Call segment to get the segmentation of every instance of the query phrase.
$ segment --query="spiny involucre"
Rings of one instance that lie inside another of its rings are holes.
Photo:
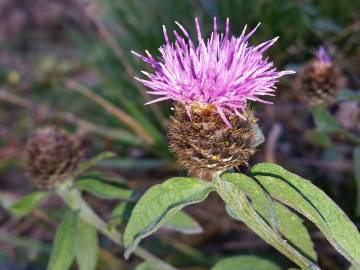
[[[165,44],[159,48],[162,57],[157,60],[147,50],[145,55],[132,52],[154,68],[154,73],[143,72],[148,79],[135,78],[151,89],[147,92],[158,97],[147,104],[168,100],[172,100],[182,103],[191,117],[190,105],[196,103],[214,105],[224,122],[230,127],[231,125],[226,115],[231,114],[241,115],[247,107],[247,101],[256,101],[266,103],[272,103],[264,100],[262,96],[273,96],[276,89],[275,85],[279,78],[294,71],[278,71],[274,68],[273,63],[264,58],[263,53],[273,45],[278,38],[271,39],[256,46],[251,46],[248,41],[260,24],[246,34],[246,26],[239,37],[230,36],[229,29],[229,19],[226,20],[225,33],[218,33],[216,19],[214,18],[213,32],[207,40],[203,39],[198,19],[195,19],[198,40],[197,45],[191,40],[187,31],[182,25],[176,22],[183,36],[174,30],[175,42],[170,42],[165,26],[163,26]]]

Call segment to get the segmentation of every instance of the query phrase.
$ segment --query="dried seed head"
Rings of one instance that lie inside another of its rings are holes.
[[[255,135],[253,131],[253,127],[256,123],[256,119],[248,109],[240,116],[228,112],[226,116],[231,124],[230,128],[222,119],[214,105],[194,103],[187,109],[180,103],[176,103],[175,108],[175,114],[171,119],[169,130],[170,149],[175,153],[180,162],[188,171],[192,176],[199,176],[203,179],[213,175],[214,172],[246,164],[249,158],[256,152],[252,146]]]
[[[331,62],[325,52],[322,49],[322,54],[318,53],[318,58],[307,63],[295,79],[295,84],[296,94],[300,100],[310,106],[327,106],[332,104],[341,88],[345,85],[345,80],[339,68]]]
[[[27,175],[39,189],[51,189],[62,183],[68,179],[77,167],[85,152],[81,139],[71,137],[68,133],[61,129],[50,127],[46,127],[37,130],[33,136],[28,139],[25,155],[26,170]]]

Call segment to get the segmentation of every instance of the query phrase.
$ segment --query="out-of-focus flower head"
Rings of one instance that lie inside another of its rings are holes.
[[[325,47],[320,46],[316,52],[316,58],[307,62],[297,76],[294,81],[295,94],[298,99],[309,107],[320,106],[328,106],[332,104],[336,101],[336,97],[342,88],[346,85],[346,81],[340,69],[330,58]]]
[[[177,22],[176,23],[183,35],[174,30],[175,42],[170,42],[165,26],[163,26],[165,44],[159,48],[162,57],[157,60],[146,50],[144,55],[132,52],[154,68],[154,73],[143,72],[148,79],[135,78],[151,89],[148,93],[159,97],[147,104],[168,100],[172,100],[182,103],[191,118],[191,108],[192,104],[213,105],[227,126],[232,126],[226,115],[233,114],[241,115],[247,107],[247,101],[256,101],[264,103],[272,103],[264,100],[262,96],[274,96],[275,85],[279,78],[294,71],[277,71],[272,62],[263,56],[264,52],[274,44],[278,38],[271,39],[256,46],[252,46],[248,42],[249,38],[253,35],[259,25],[246,34],[246,26],[239,37],[230,36],[229,25],[229,19],[226,20],[225,33],[218,33],[216,19],[214,17],[214,26],[210,38],[204,40],[198,20],[195,19],[198,43],[193,42],[185,28]]]

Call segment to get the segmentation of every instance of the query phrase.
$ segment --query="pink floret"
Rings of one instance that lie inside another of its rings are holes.
[[[162,57],[157,61],[147,50],[144,55],[132,52],[154,68],[154,73],[142,72],[148,79],[135,78],[149,88],[148,94],[160,96],[147,104],[168,100],[173,100],[183,103],[186,108],[189,104],[196,103],[213,104],[227,125],[231,126],[224,113],[235,113],[240,115],[246,107],[247,101],[255,101],[265,103],[272,103],[264,100],[262,96],[273,96],[276,89],[275,85],[279,78],[285,75],[295,73],[291,71],[277,71],[272,62],[263,57],[263,53],[275,43],[278,37],[255,46],[249,45],[248,40],[254,33],[259,25],[246,34],[246,26],[239,38],[229,35],[229,19],[226,20],[225,33],[217,33],[216,17],[214,20],[214,29],[207,41],[202,38],[200,26],[197,19],[195,20],[198,42],[194,44],[185,28],[176,21],[182,35],[174,30],[175,42],[171,43],[168,36],[165,26],[163,26],[165,44],[159,48]]]

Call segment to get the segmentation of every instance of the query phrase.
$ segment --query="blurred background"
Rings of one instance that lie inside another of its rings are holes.
[[[279,35],[279,40],[267,53],[278,68],[298,70],[311,59],[319,46],[326,46],[333,61],[343,72],[348,82],[344,93],[330,110],[342,127],[360,136],[360,109],[359,105],[360,73],[360,0],[128,0],[0,0],[0,205],[2,194],[15,199],[36,189],[25,177],[22,156],[27,136],[40,126],[55,125],[74,133],[86,134],[89,157],[106,150],[114,151],[119,156],[101,164],[101,169],[108,174],[124,177],[132,188],[142,191],[168,177],[187,174],[176,163],[168,148],[166,134],[171,104],[166,103],[143,106],[150,98],[143,87],[132,78],[147,68],[131,54],[131,50],[141,52],[147,49],[155,55],[163,41],[161,25],[165,24],[170,31],[175,28],[174,21],[178,21],[194,34],[194,17],[198,17],[201,22],[204,36],[210,33],[214,15],[218,18],[218,28],[223,29],[225,19],[229,16],[232,34],[239,35],[246,23],[250,28],[261,22],[261,26],[250,41],[253,45]],[[296,99],[301,94],[293,89],[293,76],[288,76],[279,83],[277,97],[271,99],[275,105],[254,107],[266,140],[251,160],[251,164],[261,161],[275,162],[311,180],[337,202],[358,226],[360,221],[356,211],[358,196],[352,154],[355,143],[337,135],[317,132],[309,109]],[[211,196],[206,202],[187,210],[204,227],[205,233],[193,237],[171,232],[161,231],[143,242],[148,249],[169,261],[188,269],[208,269],[221,257],[238,254],[257,254],[279,261],[285,266],[291,263],[242,225],[228,218],[217,196]],[[24,218],[16,218],[0,207],[0,270],[45,269],[53,236],[62,212],[61,202],[55,199],[47,202],[45,206]],[[308,223],[323,269],[346,269],[347,263],[327,243],[321,234]],[[99,269],[133,269],[137,258],[125,263],[120,250],[102,238],[101,243]],[[113,202],[89,198],[95,209],[100,209],[105,218],[110,214]]]

